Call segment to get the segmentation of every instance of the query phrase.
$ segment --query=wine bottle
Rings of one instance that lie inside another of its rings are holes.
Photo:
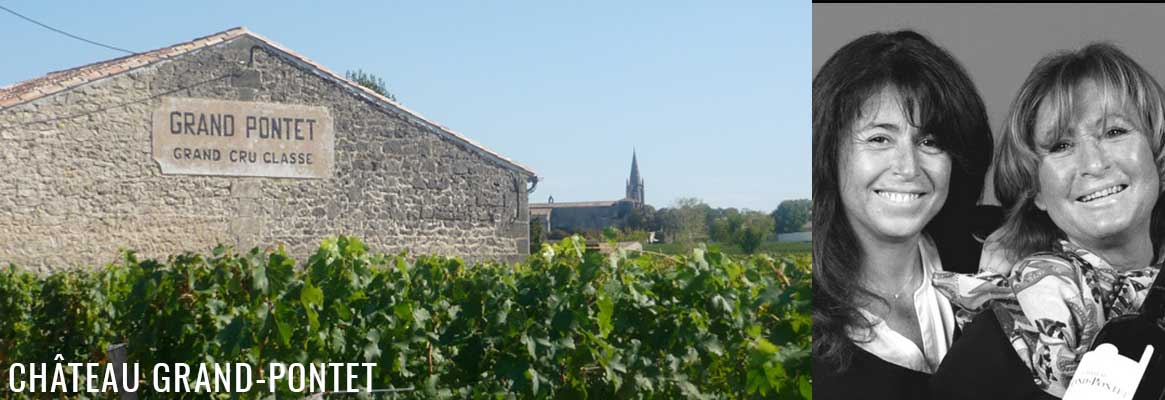
[[[1149,344],[1156,350],[1151,355],[1132,400],[1165,400],[1165,273],[1159,272],[1144,300],[1138,313],[1125,315],[1111,319],[1102,328],[1091,344],[1093,349],[1107,342],[1116,346],[1120,355],[1138,361]]]

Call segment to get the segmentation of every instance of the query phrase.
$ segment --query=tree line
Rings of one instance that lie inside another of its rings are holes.
[[[768,213],[757,210],[731,208],[714,208],[696,198],[680,198],[672,206],[656,210],[649,206],[645,206],[632,212],[627,223],[627,228],[662,232],[665,241],[685,243],[706,241],[737,244],[746,252],[750,253],[775,234],[798,232],[808,230],[811,217],[811,204],[808,199],[786,200],[781,202],[776,209]]]
[[[712,207],[697,198],[682,198],[675,201],[671,206],[658,209],[648,205],[632,209],[621,226],[611,227],[605,232],[573,232],[560,231],[544,232],[540,223],[531,222],[532,251],[536,251],[541,239],[557,240],[575,233],[581,234],[590,239],[601,240],[612,237],[620,241],[646,241],[650,236],[649,232],[655,232],[656,239],[671,243],[715,242],[739,245],[745,253],[752,253],[763,243],[778,234],[807,231],[811,229],[811,202],[807,199],[784,200],[771,212],[746,209]]]

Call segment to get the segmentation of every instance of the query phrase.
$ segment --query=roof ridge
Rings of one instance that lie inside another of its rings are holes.
[[[287,56],[345,85],[359,94],[394,108],[436,130],[442,134],[482,152],[488,158],[492,158],[510,167],[528,173],[536,179],[537,175],[532,169],[498,153],[473,140],[406,107],[398,102],[356,83],[283,45],[241,26],[229,29],[168,46],[53,72],[0,88],[0,110],[31,101],[88,83],[134,69],[246,35]]]
[[[398,109],[469,145],[478,149],[495,158],[516,168],[536,176],[535,172],[530,168],[498,153],[460,133],[442,124],[436,122],[394,100],[363,86],[287,47],[258,33],[248,31],[247,34],[286,54],[335,79],[364,94]]]

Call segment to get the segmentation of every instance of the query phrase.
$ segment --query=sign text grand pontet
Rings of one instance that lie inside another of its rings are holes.
[[[334,164],[334,123],[327,108],[315,106],[186,98],[163,97],[159,108],[154,111],[152,121],[153,158],[159,163],[163,174],[246,176],[296,178],[325,178],[331,176]]]

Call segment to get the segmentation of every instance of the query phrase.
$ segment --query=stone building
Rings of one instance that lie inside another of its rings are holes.
[[[183,251],[206,251],[221,243],[243,248],[281,244],[300,260],[311,254],[324,236],[349,235],[363,238],[371,251],[462,256],[471,261],[486,259],[517,260],[528,255],[528,185],[537,184],[535,172],[385,97],[360,86],[290,50],[243,28],[236,28],[173,46],[74,68],[0,88],[0,161],[4,166],[0,186],[0,263],[41,271],[111,262],[122,248],[136,249],[144,256],[156,257]]]
[[[559,230],[570,232],[578,232],[590,230],[601,230],[607,227],[622,227],[633,209],[644,206],[644,182],[639,172],[636,153],[633,153],[630,175],[626,185],[625,194],[623,199],[610,201],[566,202],[554,202],[552,195],[546,203],[530,203],[530,217],[543,224],[544,231]]]

